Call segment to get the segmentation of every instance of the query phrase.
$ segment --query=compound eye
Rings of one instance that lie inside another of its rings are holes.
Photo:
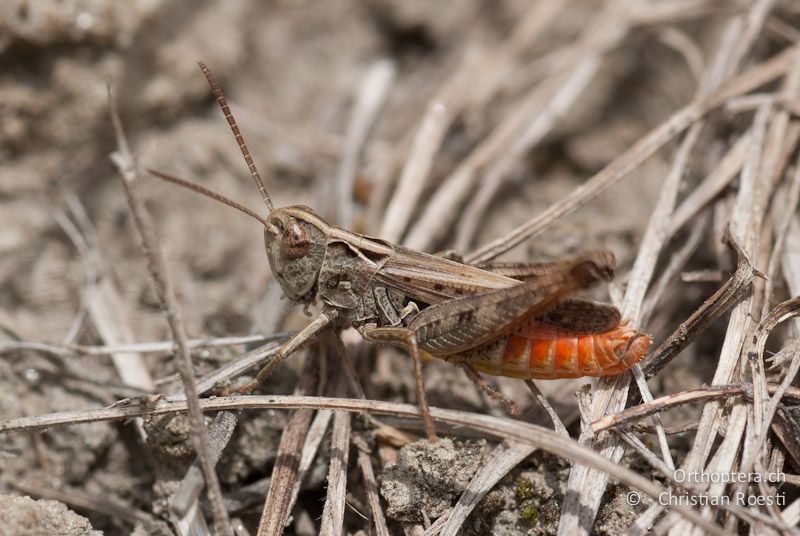
[[[289,260],[296,260],[306,255],[310,245],[308,235],[306,231],[301,225],[296,222],[290,222],[285,228],[281,238],[281,250],[284,256]]]

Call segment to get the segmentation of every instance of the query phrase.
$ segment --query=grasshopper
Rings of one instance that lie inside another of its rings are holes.
[[[428,254],[330,225],[306,206],[275,208],[216,79],[202,61],[198,63],[231,129],[268,210],[266,219],[240,204],[183,179],[151,170],[153,175],[205,195],[249,215],[263,225],[266,251],[271,271],[289,300],[308,305],[321,298],[322,310],[314,320],[280,346],[275,357],[260,370],[253,382],[226,392],[247,393],[262,383],[277,365],[324,330],[355,327],[365,340],[402,347],[410,354],[414,367],[417,400],[428,439],[437,439],[425,397],[420,357],[423,352],[461,366],[472,380],[490,397],[503,400],[512,411],[516,407],[480,378],[479,372],[525,379],[616,375],[628,369],[644,357],[651,339],[622,321],[615,307],[570,297],[613,275],[614,257],[610,252],[590,252],[571,260],[540,264],[498,263],[472,266],[451,258]]]

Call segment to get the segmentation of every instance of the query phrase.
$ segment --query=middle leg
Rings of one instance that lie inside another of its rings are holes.
[[[403,347],[410,353],[413,362],[417,400],[426,434],[430,442],[436,442],[437,438],[434,424],[430,414],[425,393],[422,375],[421,358],[419,352],[416,335],[412,330],[401,327],[372,327],[362,330],[362,336],[369,341],[390,344]]]

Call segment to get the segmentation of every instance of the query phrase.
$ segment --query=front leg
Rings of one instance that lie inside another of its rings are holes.
[[[429,411],[423,383],[421,362],[416,335],[412,330],[401,327],[365,327],[361,332],[364,339],[373,342],[390,344],[403,347],[410,353],[413,362],[417,400],[426,434],[430,442],[436,442],[437,438],[434,424]]]
[[[320,332],[330,326],[338,316],[338,312],[334,309],[324,309],[314,320],[303,329],[282,344],[278,349],[274,357],[265,365],[261,369],[258,373],[255,379],[241,386],[224,389],[221,396],[228,396],[232,394],[248,394],[261,385],[269,376],[275,367],[312,339]]]

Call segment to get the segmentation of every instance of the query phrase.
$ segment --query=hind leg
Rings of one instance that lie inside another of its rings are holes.
[[[496,387],[485,381],[475,369],[470,365],[466,363],[459,363],[459,366],[465,371],[467,375],[483,393],[491,399],[499,401],[503,403],[508,413],[513,416],[517,415],[519,413],[519,409],[516,403],[503,395]]]

